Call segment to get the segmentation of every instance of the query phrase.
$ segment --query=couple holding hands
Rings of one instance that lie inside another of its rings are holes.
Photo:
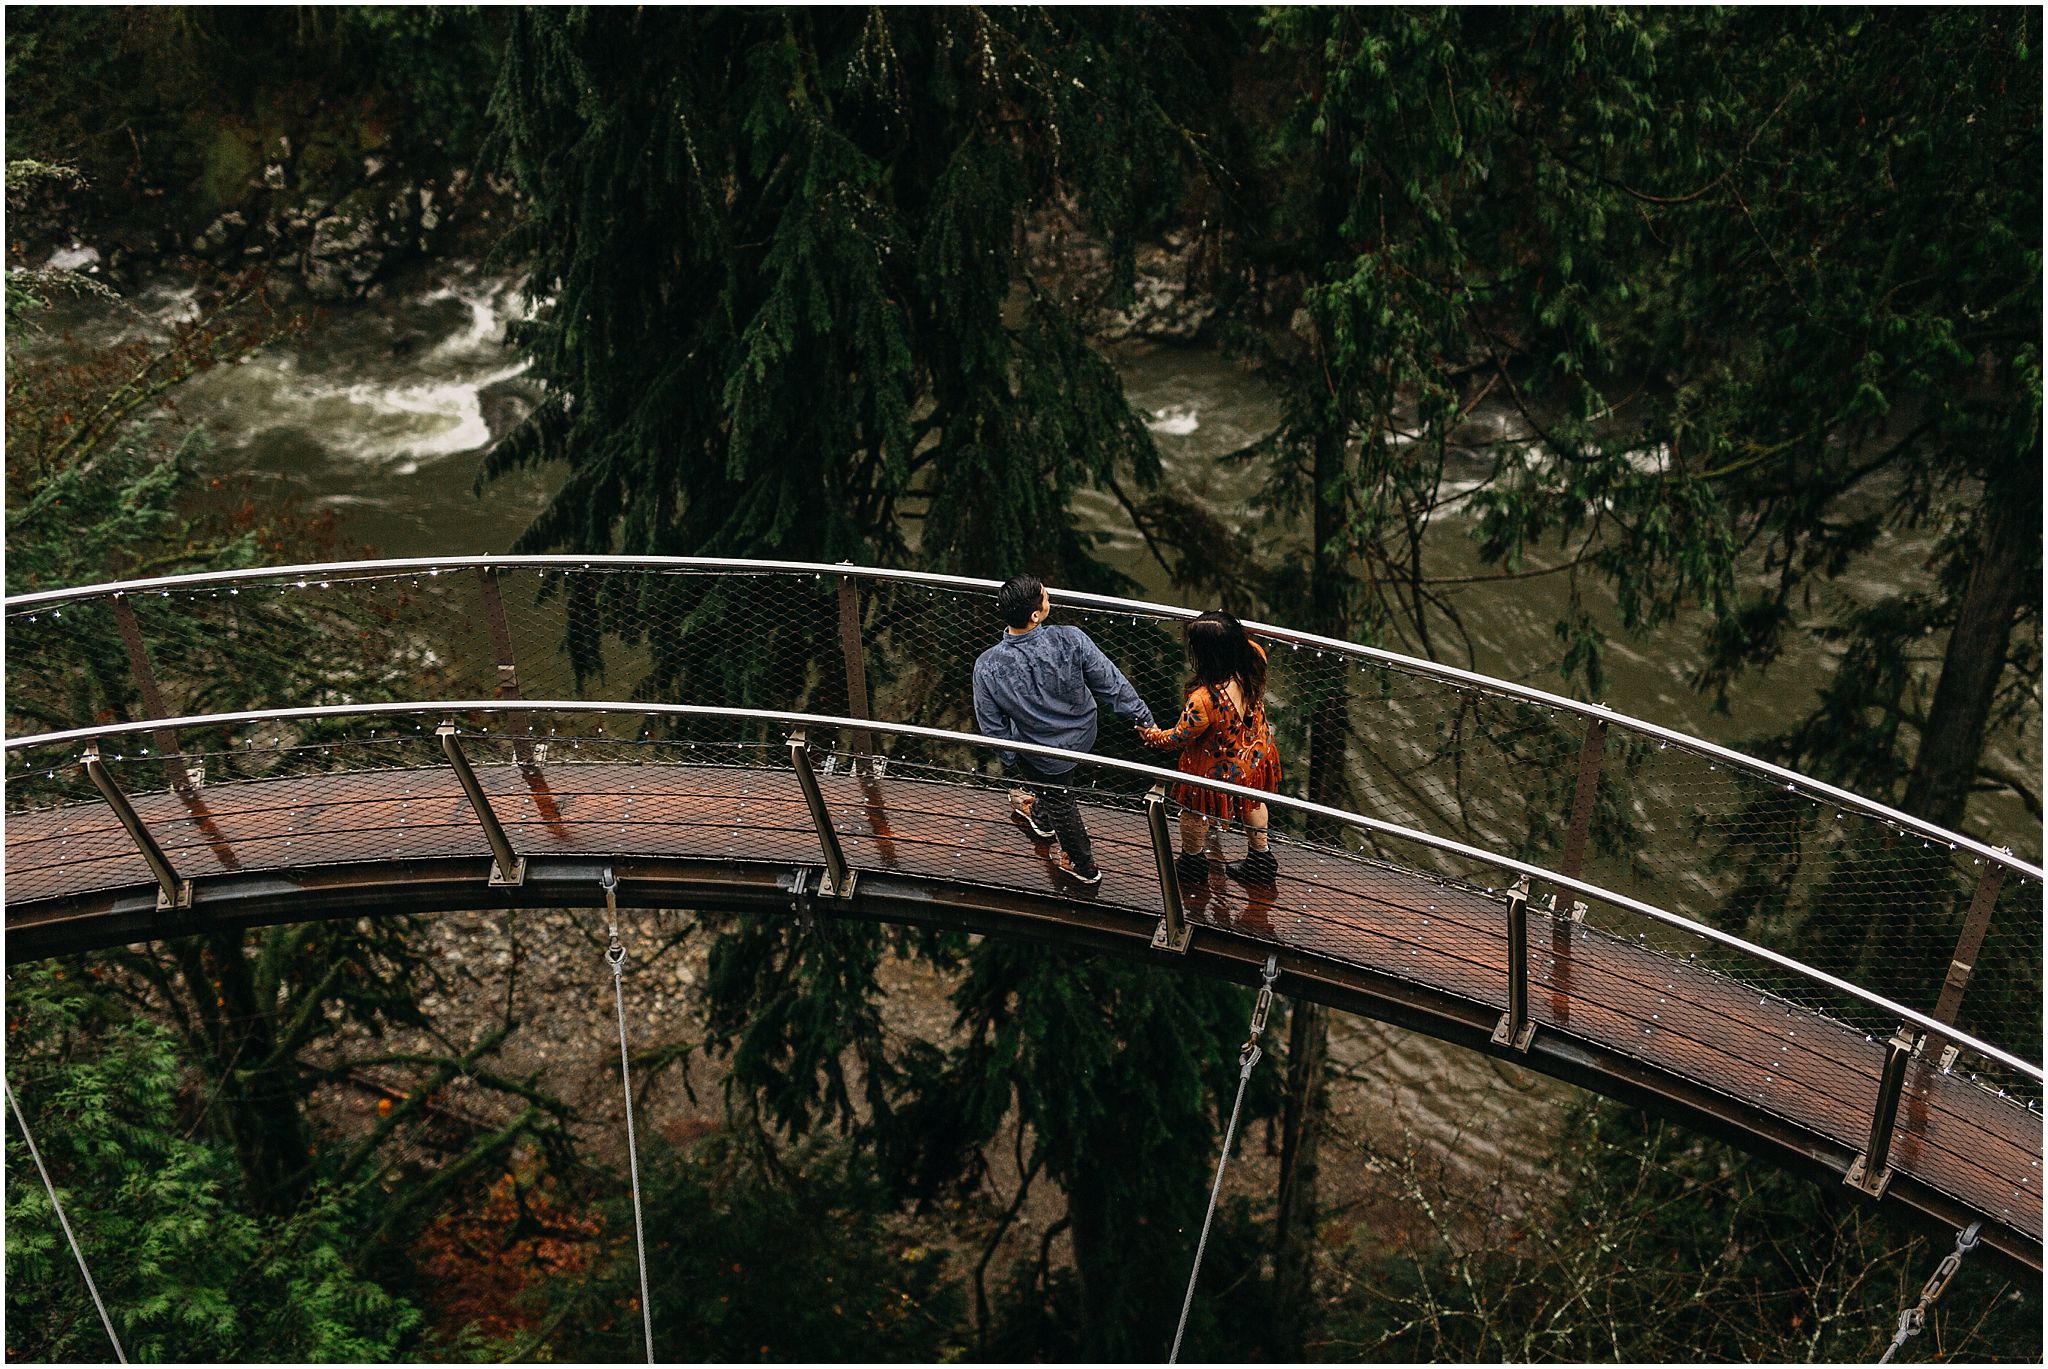
[[[1084,752],[1096,741],[1097,695],[1109,700],[1115,713],[1134,722],[1146,746],[1178,752],[1180,772],[1272,792],[1280,780],[1280,763],[1263,708],[1266,654],[1229,613],[1207,612],[1185,624],[1185,636],[1192,672],[1181,717],[1172,729],[1161,728],[1127,679],[1080,628],[1046,625],[1050,599],[1039,578],[1020,574],[1001,585],[996,604],[1006,626],[1003,637],[977,659],[973,674],[974,711],[982,735]],[[1006,751],[1001,754],[1004,769],[1024,786],[1012,791],[1012,816],[1038,840],[1059,842],[1063,873],[1086,887],[1101,882],[1086,826],[1066,782],[1074,765]],[[1226,864],[1229,877],[1251,885],[1272,886],[1278,864],[1268,845],[1267,805],[1180,783],[1169,795],[1180,811],[1179,877],[1186,883],[1205,883],[1209,874],[1205,850],[1212,823],[1236,817],[1245,825],[1249,849],[1245,859]]]

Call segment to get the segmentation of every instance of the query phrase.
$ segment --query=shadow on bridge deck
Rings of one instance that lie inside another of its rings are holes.
[[[134,805],[180,875],[195,882],[192,907],[159,909],[152,873],[109,808],[91,803],[8,815],[6,838],[7,957],[9,962],[229,925],[415,911],[602,904],[598,871],[616,866],[622,903],[773,909],[941,924],[1147,956],[1161,900],[1145,818],[1124,805],[1089,808],[1103,885],[1083,892],[1057,874],[1051,846],[1035,845],[1010,822],[1002,793],[905,778],[820,777],[849,865],[861,873],[851,900],[798,896],[795,872],[818,865],[819,843],[794,773],[767,768],[554,763],[477,769],[529,877],[522,886],[487,886],[484,839],[454,774],[445,769],[358,771],[135,796]],[[1270,949],[1281,951],[1282,988],[1510,1058],[1612,1096],[1670,1111],[1807,1170],[1839,1178],[1864,1145],[1885,1056],[1885,1044],[1710,969],[1531,908],[1528,1011],[1538,1030],[1528,1055],[1516,1055],[1489,1039],[1506,1000],[1507,935],[1499,899],[1415,873],[1318,848],[1283,845],[1278,886],[1262,893],[1227,881],[1216,865],[1206,886],[1182,891],[1194,938],[1189,967],[1248,980]],[[2040,1117],[1918,1057],[1909,1065],[1886,1195],[1953,1227],[1982,1215],[1992,1247],[2038,1270],[2041,1264]]]

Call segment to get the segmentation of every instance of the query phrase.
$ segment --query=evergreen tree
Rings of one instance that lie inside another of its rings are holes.
[[[1273,131],[1252,180],[1263,192],[1241,206],[1240,274],[1268,287],[1241,300],[1231,338],[1282,398],[1282,424],[1262,445],[1270,473],[1268,503],[1306,513],[1311,549],[1305,568],[1276,567],[1264,588],[1278,616],[1335,637],[1444,655],[1459,621],[1424,567],[1424,535],[1441,513],[1454,436],[1477,399],[1505,382],[1524,404],[1582,420],[1599,403],[1596,304],[1625,288],[1604,261],[1617,245],[1599,204],[1561,185],[1545,141],[1594,137],[1645,93],[1643,19],[1547,11],[1281,9],[1269,14],[1261,79],[1293,94],[1265,113]],[[1292,1008],[1276,1267],[1287,1342],[1298,1351],[1309,1331],[1326,1014],[1313,1004]],[[1352,718],[1345,672],[1311,684],[1315,704],[1306,735],[1308,797],[1329,806],[1354,808],[1349,770]],[[1285,330],[1266,318],[1292,309]],[[1596,82],[1600,102],[1576,95]]]
[[[1579,527],[1594,509],[1614,528],[1591,560],[1618,590],[1624,626],[1658,624],[1692,601],[1711,611],[1701,681],[1715,689],[1777,658],[1789,633],[1807,629],[1841,641],[1841,663],[1810,716],[1757,750],[1949,826],[1966,824],[1965,800],[1979,787],[2014,787],[2038,809],[2030,777],[1980,773],[1987,724],[2039,712],[2039,178],[2005,173],[2040,147],[2039,66],[2039,16],[2021,12],[1833,12],[1796,16],[1688,11],[1655,40],[1645,104],[1600,144],[1557,148],[1560,175],[1622,196],[1613,209],[1650,227],[1629,258],[1630,312],[1599,316],[1616,356],[1609,420],[1553,435],[1561,460],[1513,466],[1484,494],[1488,550],[1509,555],[1541,531]],[[1934,591],[1895,591],[1864,607],[1828,591],[1893,529],[1939,529]],[[1910,643],[1948,633],[1935,679],[1911,667]],[[1691,154],[1674,167],[1654,153],[1671,128],[1692,125]]]
[[[1054,300],[1018,267],[1022,232],[1033,210],[1070,195],[1127,264],[1131,233],[1172,209],[1185,147],[1173,111],[1196,102],[1200,72],[1202,36],[1170,13],[864,9],[527,11],[516,18],[495,103],[506,159],[531,203],[512,249],[529,264],[537,315],[519,338],[552,399],[490,456],[483,477],[542,460],[566,464],[569,478],[519,547],[899,561],[915,547],[923,565],[992,574],[1034,566],[1066,585],[1105,584],[1067,507],[1073,492],[1117,472],[1149,482],[1158,457],[1110,371]]]
[[[1032,213],[1069,202],[1105,237],[1127,290],[1132,234],[1174,211],[1218,28],[1173,11],[873,10],[583,10],[522,12],[514,26],[494,110],[531,211],[510,248],[532,263],[537,316],[519,337],[551,399],[490,456],[480,478],[544,460],[569,467],[561,492],[520,538],[518,547],[898,562],[998,576],[1029,569],[1071,588],[1116,588],[1071,512],[1077,491],[1116,478],[1149,485],[1159,464],[1146,430],[1060,300],[1021,269],[1020,244]],[[1242,1028],[1247,996],[1165,974],[982,943],[971,950],[963,1013],[982,1045],[955,1061],[894,1056],[879,1030],[874,972],[889,938],[857,924],[803,931],[744,919],[715,945],[709,994],[715,1043],[732,1053],[732,1102],[758,1141],[797,1135],[824,1119],[852,1126],[925,1187],[978,1173],[973,1154],[1016,1102],[1039,1138],[1042,1166],[1066,1188],[1085,1310],[1083,1344],[1102,1354],[1155,1357],[1165,1345],[1194,1236],[1186,1215],[1204,1191],[1219,1063]],[[713,589],[653,613],[603,597],[677,591],[623,584],[600,592],[585,621],[682,620],[681,640],[656,644],[655,694],[712,671],[750,698],[805,677],[776,654],[833,638],[826,602],[799,621],[749,622],[747,653],[726,649],[745,606]],[[965,1070],[974,1102],[948,1148],[926,1149],[918,1120],[960,1104]],[[1136,1135],[1119,1119],[1136,1070],[1148,1099]],[[859,1107],[841,1050],[858,1060]],[[571,647],[596,661],[596,639]]]
[[[1263,60],[1234,103],[1274,131],[1238,213],[1241,299],[1233,339],[1281,394],[1284,422],[1267,442],[1274,506],[1307,514],[1310,560],[1266,577],[1273,612],[1335,634],[1441,656],[1456,648],[1459,615],[1425,570],[1426,533],[1448,504],[1447,457],[1491,456],[1473,499],[1483,554],[1502,580],[1555,568],[1571,586],[1558,634],[1571,687],[1599,697],[1603,636],[1579,589],[1596,575],[1614,590],[1625,630],[1644,633],[1706,608],[1705,685],[1773,660],[1814,588],[1851,570],[1887,527],[1944,526],[1935,593],[1900,593],[1815,625],[1847,649],[1813,715],[1755,750],[1955,825],[1972,787],[2009,786],[2038,808],[2024,777],[1979,773],[1987,721],[2038,715],[2039,444],[2037,179],[2000,174],[2005,159],[2039,147],[2038,73],[2037,16],[1899,15],[1392,9],[1271,11]],[[1312,1206],[1317,1025],[1298,1013],[1280,1222],[1283,1304],[1306,1307],[1300,1209]],[[1347,718],[1333,687],[1307,735],[1310,796],[1343,805]],[[1528,435],[1488,447],[1460,427],[1485,396],[1511,400]],[[1738,925],[1780,915],[1781,881],[1762,867],[1729,904]],[[1879,972],[1870,947],[1810,944],[1803,951],[1866,981]],[[1932,699],[1907,645],[1953,626]],[[1931,961],[1944,957],[1954,927],[1914,913]]]
[[[321,1186],[289,1211],[269,1211],[252,1200],[232,1153],[199,1138],[172,1034],[145,1019],[106,1015],[107,1000],[73,967],[31,966],[9,972],[9,1078],[125,1351],[134,1360],[385,1360],[400,1356],[420,1313],[361,1274],[356,1257],[366,1213],[331,1186]],[[40,1179],[10,1116],[7,1125],[7,1296],[9,1357],[39,1361],[106,1361],[113,1355]]]

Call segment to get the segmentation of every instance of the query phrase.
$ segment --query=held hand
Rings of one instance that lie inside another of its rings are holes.
[[[1138,725],[1135,729],[1141,741],[1147,746],[1156,747],[1160,746],[1168,734],[1163,728]]]

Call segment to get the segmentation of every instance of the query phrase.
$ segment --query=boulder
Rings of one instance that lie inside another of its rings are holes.
[[[209,257],[220,255],[226,250],[239,244],[247,232],[248,221],[241,212],[231,210],[218,216],[191,242],[192,250],[199,255]]]
[[[349,194],[314,224],[302,265],[303,280],[313,297],[329,300],[361,299],[373,282],[397,260],[427,245],[421,230],[422,190],[409,182],[385,193],[365,187]]]

